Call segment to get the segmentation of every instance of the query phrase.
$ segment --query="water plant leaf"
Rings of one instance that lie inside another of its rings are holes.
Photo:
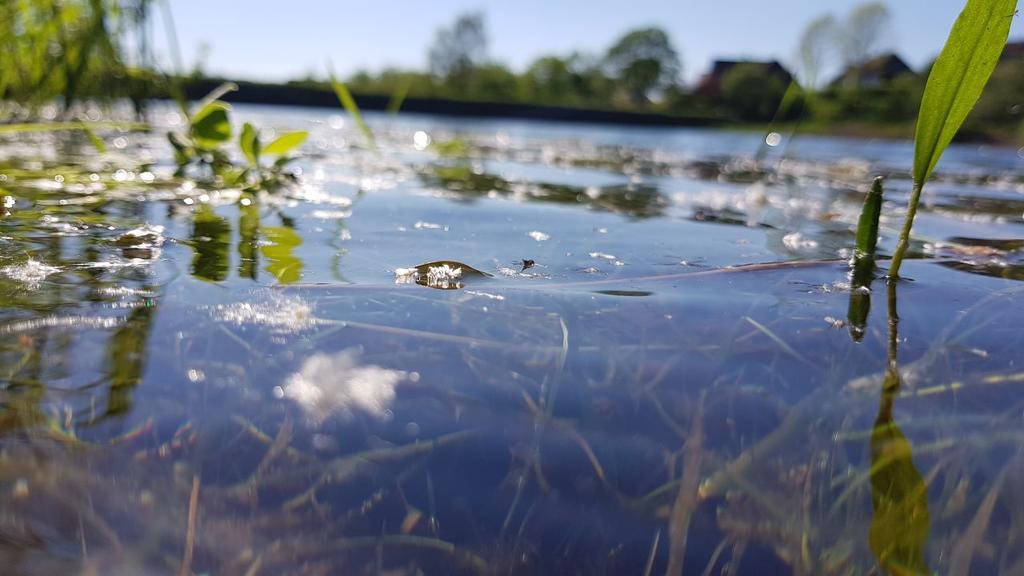
[[[883,177],[877,177],[874,181],[872,187],[865,200],[857,227],[855,255],[855,261],[874,260],[879,233],[879,222],[882,204],[883,190]]]
[[[306,131],[290,131],[282,134],[266,146],[264,150],[265,154],[283,155],[303,144],[310,134]]]
[[[243,126],[239,141],[240,148],[251,166],[257,166],[260,152],[260,144],[257,131],[251,123],[246,122]]]
[[[193,121],[199,114],[205,108],[217,101],[226,94],[235,91],[239,89],[238,85],[233,82],[224,82],[211,91],[198,102],[195,108],[196,112],[192,116]]]
[[[223,102],[215,101],[200,109],[193,117],[190,128],[191,134],[196,143],[207,148],[215,147],[231,138],[232,130],[228,116],[229,106]]]
[[[931,69],[922,99],[915,133],[914,184],[905,220],[890,268],[890,276],[898,278],[900,266],[910,242],[910,234],[924,184],[933,171],[943,153],[979,98],[997,63],[1007,39],[1017,0],[969,0],[954,24],[942,51]]]
[[[942,154],[979,98],[998,61],[1007,39],[1017,0],[969,0],[954,25],[945,46],[932,67],[922,99],[915,135],[914,178],[920,187],[930,176]]]
[[[101,121],[99,122],[56,122],[22,123],[0,124],[0,134],[11,133],[32,133],[43,132],[76,131],[91,129],[117,129],[135,131],[143,131],[151,129],[148,123],[130,122],[109,122]]]
[[[90,141],[91,145],[101,154],[104,154],[107,150],[105,143],[88,125],[82,124],[82,130]]]
[[[335,77],[333,70],[329,70],[331,84],[337,98],[347,112],[356,123],[366,139],[371,148],[375,148],[376,144],[372,132],[369,127],[365,122],[358,106],[351,94],[346,85]]]

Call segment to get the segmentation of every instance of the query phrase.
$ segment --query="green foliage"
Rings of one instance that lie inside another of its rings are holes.
[[[143,42],[126,40],[144,26],[149,4],[148,0],[8,0],[0,3],[0,51],[3,55],[3,63],[0,67],[0,100],[14,101],[33,107],[50,101],[61,101],[66,108],[84,97],[96,98],[139,97],[147,92],[153,82],[139,80],[147,74],[130,69],[126,63],[126,54],[131,46],[138,51],[137,61],[147,48]]]
[[[190,172],[193,177],[210,180],[220,185],[239,186],[251,190],[269,190],[294,180],[294,176],[284,169],[292,159],[288,154],[302,144],[309,135],[306,131],[285,132],[264,147],[261,141],[258,129],[250,123],[245,123],[238,139],[238,148],[248,165],[237,167],[223,147],[230,141],[233,132],[230,120],[230,105],[216,99],[232,89],[231,85],[221,85],[198,103],[194,114],[183,108],[188,118],[186,133],[168,132],[168,139],[173,148],[179,176]],[[262,164],[261,159],[267,156],[276,156],[269,166]]]
[[[282,134],[267,145],[264,151],[268,154],[282,156],[287,154],[304,143],[308,136],[308,132],[304,131],[290,131]]]
[[[977,101],[997,64],[1008,35],[1017,0],[969,0],[954,25],[945,46],[933,66],[922,98],[916,131],[913,176],[915,182],[903,228],[890,270],[892,277],[898,277],[899,269],[908,246],[910,234],[923,186],[933,171],[943,153]]]
[[[333,71],[330,71],[330,79],[332,88],[336,96],[346,111],[354,120],[367,141],[368,145],[372,148],[376,147],[375,141],[372,132],[369,127],[365,122],[358,106],[351,94],[346,85],[335,77]]]
[[[883,178],[877,177],[874,182],[871,189],[866,197],[858,223],[856,237],[854,262],[872,262],[875,256],[879,232],[879,222],[883,198]]]
[[[633,102],[642,103],[649,101],[652,91],[658,89],[663,89],[677,83],[681,70],[678,54],[664,31],[658,28],[647,28],[631,31],[617,41],[609,50],[605,58],[605,63],[616,77],[623,83]]]
[[[437,32],[428,54],[431,73],[459,87],[464,88],[474,69],[485,61],[488,41],[486,28],[483,14],[478,12],[460,14],[450,28],[441,28]]]
[[[727,72],[721,81],[721,102],[740,119],[748,121],[764,121],[772,119],[779,107],[787,91],[788,83],[775,74],[766,74],[763,66],[755,63],[740,63]]]
[[[257,131],[253,125],[247,122],[243,125],[243,129],[240,136],[239,145],[241,150],[251,166],[258,166],[260,150],[260,143]]]
[[[228,117],[229,105],[219,101],[215,101],[208,104],[193,115],[189,123],[190,135],[199,146],[205,149],[212,149],[229,140],[232,134],[232,128]]]

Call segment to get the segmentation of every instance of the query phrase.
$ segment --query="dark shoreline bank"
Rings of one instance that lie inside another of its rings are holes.
[[[708,117],[689,117],[647,112],[633,112],[526,104],[452,100],[439,98],[417,98],[409,97],[402,102],[401,111],[464,117],[507,118],[646,126],[691,127],[722,126],[732,124],[723,119]],[[278,85],[236,81],[239,89],[220,98],[226,102],[310,107],[341,108],[333,91],[301,86]],[[184,89],[186,98],[197,101],[221,84],[222,80],[199,80],[186,83]],[[361,109],[380,111],[386,110],[390,100],[388,96],[365,94],[352,94]]]

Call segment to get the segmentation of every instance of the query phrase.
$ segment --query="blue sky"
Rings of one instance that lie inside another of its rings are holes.
[[[601,54],[620,34],[634,27],[657,25],[667,30],[683,59],[685,80],[693,82],[715,57],[775,58],[787,63],[793,61],[799,35],[808,21],[828,11],[842,18],[861,0],[674,0],[636,0],[613,2],[602,0],[216,0],[174,0],[172,10],[186,68],[191,68],[206,45],[205,71],[239,78],[281,80],[313,74],[322,77],[329,58],[341,76],[361,69],[378,70],[386,66],[426,68],[426,53],[436,29],[451,22],[458,13],[478,9],[486,14],[492,58],[520,71],[539,55],[579,50]],[[936,55],[965,0],[893,0],[889,4],[892,15],[891,46],[913,66],[920,66]],[[163,24],[156,21],[158,51],[168,56]],[[1010,38],[1024,38],[1024,29],[1020,17],[1015,18]]]

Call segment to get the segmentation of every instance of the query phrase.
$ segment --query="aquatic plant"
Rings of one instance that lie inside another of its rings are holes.
[[[909,244],[911,231],[923,188],[943,153],[978,100],[996,65],[1008,37],[1010,25],[1015,14],[1016,0],[969,0],[956,21],[942,51],[932,67],[921,102],[915,136],[915,148],[913,174],[914,183],[904,223],[889,271],[891,277],[897,277]]]
[[[238,140],[239,149],[247,164],[239,167],[222,147],[232,139],[233,131],[229,115],[231,106],[218,98],[238,88],[235,84],[225,83],[213,91],[197,104],[191,113],[184,104],[180,107],[187,120],[186,133],[168,132],[168,138],[175,151],[175,161],[178,167],[178,175],[184,175],[190,167],[200,167],[203,171],[202,177],[208,177],[227,186],[241,186],[252,190],[273,188],[295,178],[292,174],[283,170],[294,158],[288,154],[301,145],[308,136],[308,131],[295,131],[285,132],[264,146],[256,127],[249,123],[245,123]],[[263,164],[260,159],[266,156],[277,156],[269,166]]]
[[[329,74],[332,88],[340,103],[355,122],[371,148],[376,148],[375,140],[371,130],[363,118],[358,105],[345,84],[341,81],[337,79],[332,69],[329,66]],[[395,107],[396,112],[401,101]]]

